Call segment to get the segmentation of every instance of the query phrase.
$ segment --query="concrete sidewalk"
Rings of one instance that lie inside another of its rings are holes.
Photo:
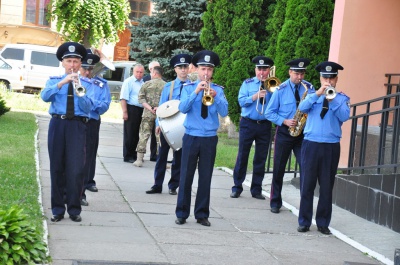
[[[163,194],[148,195],[144,192],[152,186],[155,162],[149,162],[149,154],[146,153],[144,167],[138,168],[122,160],[122,123],[102,122],[97,164],[96,180],[99,193],[86,192],[89,206],[83,207],[81,223],[72,222],[68,217],[57,223],[51,223],[49,162],[47,148],[47,134],[49,115],[37,114],[39,129],[38,140],[43,207],[47,222],[49,235],[48,240],[51,257],[55,265],[74,264],[246,264],[393,264],[395,248],[400,248],[400,234],[365,220],[335,206],[331,226],[333,235],[325,236],[318,232],[314,225],[308,233],[297,233],[297,210],[299,206],[299,191],[290,184],[290,176],[286,177],[283,191],[284,207],[279,215],[271,213],[268,200],[264,201],[253,199],[247,186],[239,199],[233,199],[229,197],[233,183],[229,170],[215,169],[212,180],[210,227],[198,225],[192,214],[185,225],[175,225],[175,208],[177,196],[169,195],[167,184],[171,173],[168,169]],[[271,176],[266,175],[264,182],[264,194],[269,195]],[[193,197],[197,188],[196,178],[193,187]]]

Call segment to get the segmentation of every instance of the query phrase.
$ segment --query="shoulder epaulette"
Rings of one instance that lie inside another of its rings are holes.
[[[214,86],[221,87],[219,88],[224,89],[224,87],[220,85],[214,83],[210,83],[213,84]]]
[[[96,78],[93,82],[93,84],[101,88],[103,88],[104,84],[104,83],[99,80],[96,80]]]
[[[342,95],[348,98],[349,99],[350,99],[349,96],[348,97],[345,93],[341,92],[337,93],[341,95]]]
[[[283,84],[279,85],[277,89],[279,90],[286,87],[287,85],[287,83],[281,83]]]
[[[85,77],[83,77],[79,78],[83,81],[87,82],[88,83],[92,83],[92,82],[89,78]]]
[[[254,79],[253,78],[249,78],[244,81],[247,83],[254,82]]]
[[[97,79],[104,83],[107,83],[107,80],[99,76],[96,76],[95,79]]]
[[[183,86],[186,86],[195,84],[195,82],[191,82],[183,84]]]
[[[61,76],[51,76],[48,78],[53,79],[60,79],[63,77]]]

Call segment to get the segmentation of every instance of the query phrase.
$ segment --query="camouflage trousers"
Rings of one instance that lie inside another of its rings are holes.
[[[153,128],[155,125],[155,118],[143,117],[141,122],[139,134],[139,139],[136,150],[139,153],[146,153],[146,148],[149,137],[150,138]]]

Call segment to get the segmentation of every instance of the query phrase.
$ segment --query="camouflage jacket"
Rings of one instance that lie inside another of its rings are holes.
[[[163,80],[159,78],[155,78],[148,81],[143,84],[139,92],[138,96],[138,100],[140,104],[146,103],[153,107],[158,107],[160,96],[166,82]],[[145,108],[143,113],[143,117],[147,117],[156,116],[153,114]]]

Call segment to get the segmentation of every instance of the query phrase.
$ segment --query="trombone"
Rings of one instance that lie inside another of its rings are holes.
[[[205,75],[205,79],[207,83],[207,87],[204,90],[204,91],[202,99],[202,103],[206,106],[211,106],[214,102],[214,97],[212,97],[211,93],[211,89],[210,82],[211,81],[207,80],[207,75]]]
[[[261,111],[259,111],[260,101],[260,91],[265,90],[265,87],[263,85],[266,83],[263,83],[262,78],[262,74],[260,77],[260,83],[259,90],[257,94],[256,111],[261,115],[265,114],[264,113],[265,97],[263,99],[261,105]]]
[[[281,81],[276,77],[275,76],[275,70],[276,70],[275,66],[270,67],[270,71],[268,76],[266,80],[262,84],[262,75],[260,81],[261,83],[259,88],[259,92],[265,89],[269,92],[272,93],[278,88],[281,83]],[[265,97],[262,103],[261,111],[259,111],[260,100],[259,93],[258,94],[258,95],[256,107],[256,111],[261,115],[265,114],[264,113]]]
[[[86,94],[86,90],[81,83],[80,76],[80,71],[78,71],[77,74],[77,80],[75,80],[72,82],[73,88],[78,97],[82,97]],[[72,68],[71,71],[73,73],[74,73]]]

